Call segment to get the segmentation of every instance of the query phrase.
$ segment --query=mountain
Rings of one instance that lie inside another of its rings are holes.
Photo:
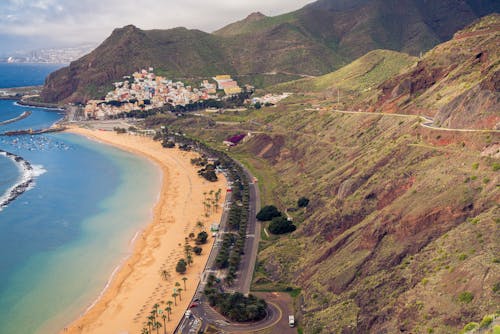
[[[259,13],[254,13],[242,21],[234,23],[211,34],[182,28],[145,31],[129,26],[117,30],[93,52],[48,77],[42,96],[45,101],[56,102],[84,102],[90,98],[102,96],[109,88],[110,83],[143,67],[154,66],[161,73],[173,78],[196,79],[222,73],[228,73],[246,78],[245,83],[257,77],[263,84],[306,75],[321,75],[332,71],[374,49],[389,49],[406,52],[415,55],[449,38],[457,30],[481,15],[500,10],[500,4],[494,0],[444,0],[439,2],[422,0],[320,0],[294,12],[274,17],[267,17]]]
[[[399,76],[394,77],[381,84],[379,88],[383,91],[373,109],[380,111],[416,114],[422,114],[434,117],[434,125],[452,128],[500,129],[500,54],[498,48],[500,44],[500,14],[493,14],[478,21],[463,30],[457,32],[451,40],[436,47],[424,55],[415,66]]]
[[[468,108],[455,111],[450,104],[451,120],[463,118],[467,127],[482,125],[474,120],[484,117],[478,112],[475,117],[452,116],[454,112],[476,111],[483,106],[485,115],[498,115],[500,109],[490,112],[488,106],[499,93],[498,60],[499,32],[498,15],[490,15],[458,32],[451,41],[439,45],[418,59],[397,52],[378,50],[371,52],[343,68],[325,76],[282,84],[275,87],[296,89],[293,95],[276,106],[195,117],[188,116],[172,121],[168,126],[226,151],[222,140],[237,133],[250,133],[246,141],[227,151],[250,169],[257,180],[264,205],[275,205],[289,216],[297,227],[296,232],[279,236],[263,232],[252,287],[261,291],[293,291],[295,312],[304,333],[463,333],[486,315],[497,312],[500,302],[499,185],[500,155],[500,133],[492,131],[455,131],[424,127],[417,115],[393,115],[394,109],[388,109],[392,93],[403,96],[406,81],[415,79],[410,103],[434,110],[440,111],[442,100],[459,101]],[[364,101],[380,102],[388,113],[336,111],[337,87],[341,87],[341,103],[363,105]],[[451,90],[440,99],[426,97],[435,90],[445,92],[448,84]],[[307,209],[298,207],[297,201],[301,196],[310,199]],[[442,88],[439,80],[447,80]],[[421,73],[436,73],[424,77]]]
[[[265,17],[261,15],[253,15],[242,21],[231,24],[215,32],[216,35],[227,36],[251,35],[281,26],[288,26],[310,36],[330,48],[336,51],[347,60],[353,60],[374,49],[390,49],[417,55],[420,51],[427,50],[439,43],[448,40],[456,31],[477,18],[496,11],[500,11],[500,4],[493,0],[451,0],[437,1],[415,0],[319,0],[297,11],[275,17]]]
[[[500,54],[497,49],[500,42],[500,14],[492,14],[479,20],[462,30],[455,33],[452,39],[437,46],[419,58],[388,50],[375,50],[334,72],[315,78],[308,78],[279,84],[268,88],[269,91],[278,92],[287,91],[339,99],[333,99],[332,104],[337,108],[347,110],[363,110],[377,112],[409,114],[420,114],[434,118],[434,125],[449,128],[468,129],[500,129],[500,94],[499,90],[500,64]]]

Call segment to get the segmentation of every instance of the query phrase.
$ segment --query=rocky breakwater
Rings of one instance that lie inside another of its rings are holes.
[[[14,200],[32,187],[36,173],[36,172],[32,165],[21,157],[6,151],[0,150],[0,154],[9,158],[17,165],[21,172],[21,175],[16,183],[10,188],[2,195],[0,195],[0,211],[10,203]]]
[[[22,114],[15,118],[0,122],[0,125],[4,125],[16,122],[17,121],[24,119],[30,116],[32,112],[30,111],[26,111],[22,113]]]

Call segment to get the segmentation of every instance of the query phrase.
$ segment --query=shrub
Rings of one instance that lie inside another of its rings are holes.
[[[196,239],[195,243],[199,245],[201,244],[205,244],[207,241],[208,237],[208,233],[204,231],[203,231],[199,233]]]
[[[186,271],[186,265],[187,265],[184,259],[180,259],[177,264],[176,267],[176,272],[181,273],[179,274],[184,274]]]
[[[202,251],[202,248],[197,246],[196,245],[193,249],[193,252],[197,255],[201,255]]]
[[[274,234],[283,234],[295,231],[296,227],[296,226],[291,223],[286,217],[280,216],[281,217],[277,217],[273,218],[269,226],[269,231]]]
[[[305,197],[301,197],[298,201],[297,203],[299,208],[307,207],[310,201],[309,199]]]
[[[172,141],[168,140],[164,140],[162,143],[162,146],[165,148],[173,148],[175,147],[175,143]]]
[[[211,182],[215,182],[219,179],[218,178],[215,172],[215,167],[213,164],[209,164],[205,166],[206,167],[197,172],[207,180]]]
[[[473,300],[474,296],[471,292],[467,291],[463,291],[465,292],[460,293],[458,297],[458,300],[463,303],[467,304],[471,302]]]
[[[473,330],[479,327],[479,324],[476,322],[472,322],[468,323],[468,324],[464,326],[463,331],[466,332]]]
[[[273,205],[269,205],[262,208],[257,215],[256,218],[261,221],[269,221],[276,217],[277,217],[281,216],[281,212]]]
[[[482,328],[488,327],[493,321],[493,317],[490,315],[486,315],[488,316],[483,317],[482,321],[480,323],[479,327]]]
[[[495,172],[500,170],[500,163],[496,162],[494,164],[493,162],[492,168],[494,172],[495,170]]]

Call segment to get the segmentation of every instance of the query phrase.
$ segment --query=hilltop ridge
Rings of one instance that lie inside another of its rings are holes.
[[[109,89],[108,85],[125,75],[141,68],[152,66],[174,79],[184,78],[197,79],[223,73],[243,76],[246,84],[256,80],[263,85],[286,81],[306,75],[316,76],[331,72],[374,49],[389,49],[416,55],[451,37],[455,31],[480,16],[500,9],[500,4],[493,0],[443,0],[438,3],[420,0],[389,1],[381,0],[360,0],[356,1],[334,0],[320,0],[293,12],[269,18],[261,13],[253,13],[243,20],[229,25],[209,34],[201,31],[182,28],[144,31],[132,26],[117,29],[94,51],[48,77],[42,97],[46,102],[84,102],[90,98],[99,97]]]

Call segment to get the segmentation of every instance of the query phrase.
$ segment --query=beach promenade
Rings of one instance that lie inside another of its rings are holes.
[[[193,152],[184,152],[177,149],[164,149],[159,142],[155,142],[151,138],[98,130],[93,130],[74,127],[67,130],[148,158],[158,165],[163,173],[161,193],[154,209],[153,218],[146,228],[138,234],[133,242],[131,255],[114,274],[108,286],[97,301],[79,318],[62,330],[61,333],[141,333],[142,329],[147,326],[148,316],[156,303],[162,311],[168,306],[167,301],[173,301],[170,319],[163,320],[163,313],[158,315],[162,333],[165,325],[167,332],[171,333],[183,315],[194,293],[209,254],[213,241],[211,237],[205,245],[201,256],[193,255],[194,264],[189,266],[185,275],[176,274],[175,267],[180,258],[185,258],[184,251],[185,242],[190,233],[198,234],[201,230],[200,220],[207,230],[212,222],[219,222],[225,197],[226,181],[221,174],[218,182],[212,183],[198,176],[196,168],[190,164],[190,159],[199,155]],[[215,192],[219,189],[223,189],[217,210],[211,209],[207,211],[205,202],[211,191]],[[180,282],[181,296],[172,297],[176,282]]]

